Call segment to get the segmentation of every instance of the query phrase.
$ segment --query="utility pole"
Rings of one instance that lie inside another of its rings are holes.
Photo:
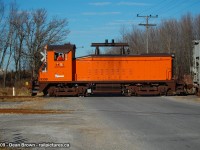
[[[147,55],[149,53],[148,46],[148,32],[149,26],[156,26],[156,24],[149,24],[149,19],[152,18],[158,18],[158,15],[154,16],[150,15],[145,16],[141,16],[138,14],[137,13],[137,17],[141,17],[146,18],[146,24],[138,24],[141,26],[146,26],[146,41],[147,51]]]

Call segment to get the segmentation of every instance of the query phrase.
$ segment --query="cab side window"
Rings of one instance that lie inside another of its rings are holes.
[[[64,53],[59,53],[55,52],[54,56],[54,60],[57,61],[64,61],[65,60],[65,56]]]

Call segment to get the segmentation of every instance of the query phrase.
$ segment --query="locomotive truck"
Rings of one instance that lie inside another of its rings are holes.
[[[95,54],[75,58],[76,46],[70,43],[62,45],[47,45],[44,50],[43,57],[44,55],[43,62],[39,70],[38,77],[37,79],[32,81],[32,95],[35,95],[39,92],[43,92],[44,95],[55,96],[86,96],[98,93],[119,93],[126,96],[139,95],[169,95],[184,94],[184,85],[173,78],[173,66],[174,54],[152,54],[130,55],[125,50],[130,46],[126,43],[115,43],[113,39],[111,43],[107,41],[104,43],[92,43],[91,47],[95,47]],[[109,54],[100,54],[100,47],[120,47],[120,54],[111,55]],[[58,59],[59,55],[63,57],[63,59]]]

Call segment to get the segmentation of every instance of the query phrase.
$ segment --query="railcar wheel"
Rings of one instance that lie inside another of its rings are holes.
[[[170,89],[166,92],[166,96],[173,96],[174,95],[172,90]]]

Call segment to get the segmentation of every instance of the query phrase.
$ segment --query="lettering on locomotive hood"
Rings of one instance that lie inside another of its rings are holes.
[[[55,78],[64,78],[64,75],[55,74]]]

